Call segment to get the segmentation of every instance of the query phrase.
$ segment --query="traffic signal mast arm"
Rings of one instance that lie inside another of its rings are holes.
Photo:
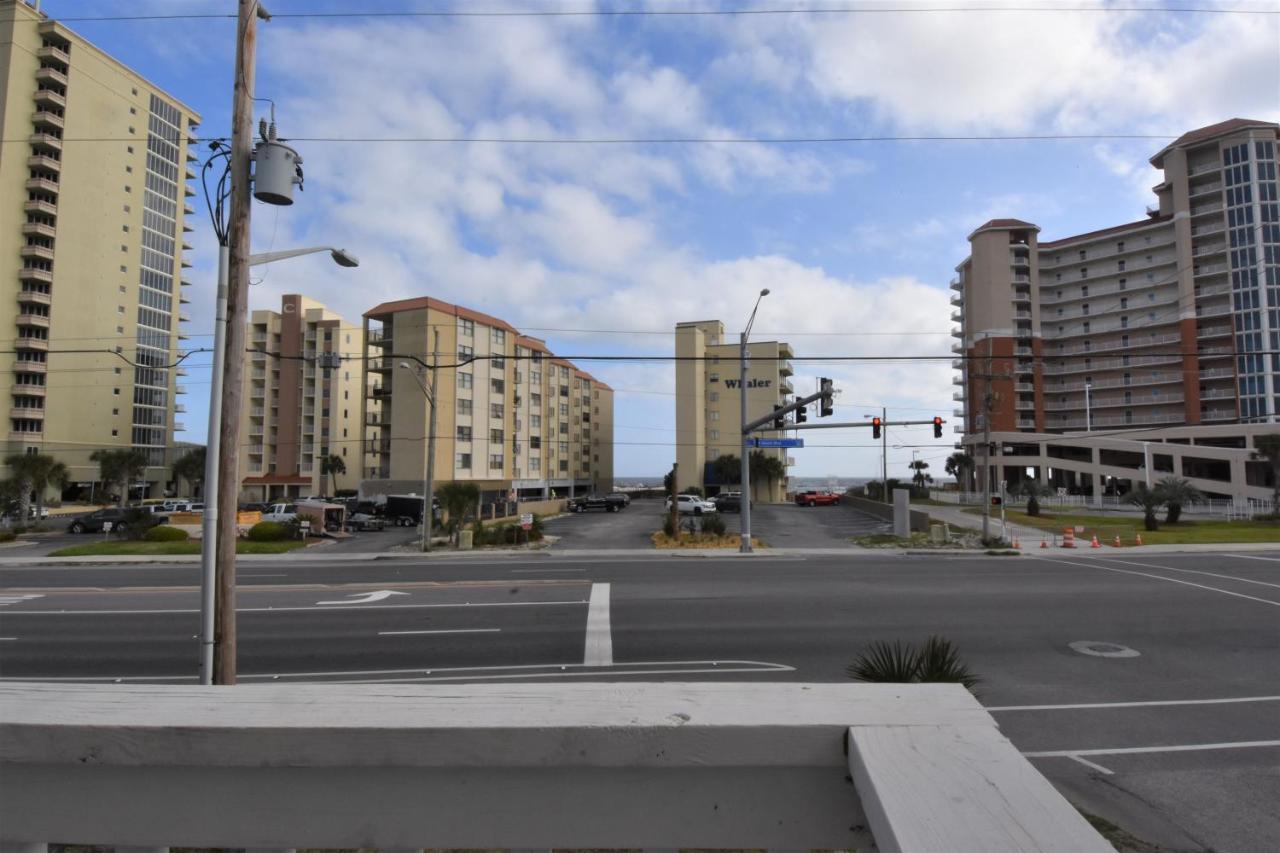
[[[823,398],[828,392],[820,391],[806,397],[798,399],[792,403],[775,409],[765,416],[744,424],[742,430],[744,435],[762,429],[776,429],[774,423],[776,419],[782,418],[786,415]],[[787,425],[788,429],[794,427]]]
[[[869,428],[874,425],[869,421],[860,421],[862,422],[801,424],[797,425],[788,424],[786,429],[812,429],[835,428],[847,428],[852,427]],[[931,425],[935,425],[935,420],[924,420],[881,421],[879,426]],[[769,421],[773,420],[771,414]],[[946,423],[945,419],[942,423]]]

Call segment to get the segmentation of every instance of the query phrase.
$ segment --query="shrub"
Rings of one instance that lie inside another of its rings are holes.
[[[981,680],[959,660],[958,651],[950,641],[938,636],[930,636],[920,649],[898,642],[891,643],[880,641],[871,644],[846,670],[848,676],[856,681],[898,683],[927,683],[942,682],[959,683],[971,690]]]
[[[0,532],[0,543],[5,543],[14,541],[16,538],[16,534],[11,531]]]
[[[334,496],[337,498],[358,497],[358,490],[347,488],[345,489],[336,489]]]
[[[188,533],[181,529],[165,525],[160,525],[147,530],[143,537],[146,541],[155,542],[173,542],[186,541],[188,538]]]
[[[264,521],[256,524],[249,530],[246,538],[251,541],[260,542],[282,541],[290,537],[286,525],[276,522]]]
[[[702,523],[702,532],[718,536],[723,536],[726,531],[726,526],[722,518],[717,514],[703,516]]]
[[[125,509],[123,517],[120,523],[124,528],[124,538],[130,540],[140,540],[146,535],[147,531],[159,523],[159,519],[150,511],[138,508]]]

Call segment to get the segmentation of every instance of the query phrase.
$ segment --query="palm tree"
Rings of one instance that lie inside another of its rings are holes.
[[[1009,495],[1016,497],[1025,497],[1027,501],[1027,515],[1032,516],[1039,516],[1040,512],[1039,498],[1048,496],[1054,492],[1050,487],[1042,484],[1036,480],[1024,480],[1009,488]]]
[[[1174,524],[1179,521],[1183,505],[1192,505],[1204,500],[1204,496],[1201,491],[1187,480],[1171,475],[1162,479],[1158,484],[1156,489],[1163,497],[1167,508],[1166,523]]]
[[[452,481],[442,485],[437,493],[442,507],[448,515],[448,530],[451,539],[462,524],[467,512],[475,506],[481,494],[476,483]],[[431,512],[427,509],[428,517]]]
[[[975,461],[970,453],[963,451],[957,451],[946,458],[944,469],[946,474],[954,477],[962,490],[966,487],[967,475],[975,466]]]
[[[749,476],[753,485],[761,478],[765,479],[768,491],[771,495],[773,480],[783,478],[786,474],[786,466],[777,457],[754,449],[749,456]]]
[[[336,475],[345,475],[347,470],[345,463],[341,456],[335,454],[331,454],[321,460],[320,465],[320,471],[322,478],[326,476],[330,478],[331,489],[330,491],[331,495],[336,494]]]
[[[929,468],[929,463],[923,460],[915,460],[908,465],[909,469],[915,470],[912,479],[919,489],[923,490],[927,481],[932,478],[924,472]]]
[[[127,505],[129,498],[130,486],[143,475],[147,466],[146,453],[139,449],[114,449],[112,450],[97,450],[90,454],[90,460],[98,462],[100,470],[100,476],[104,483],[104,487],[114,484],[121,486],[121,506]]]
[[[716,481],[720,484],[725,485],[740,484],[741,478],[741,466],[740,459],[735,455],[729,454],[718,456],[711,464],[711,472]]]
[[[191,450],[175,461],[172,467],[172,472],[175,480],[185,480],[191,489],[192,497],[203,483],[206,466],[206,448],[200,447]]]
[[[1158,521],[1156,517],[1156,511],[1166,503],[1164,496],[1159,489],[1149,489],[1145,483],[1139,483],[1126,497],[1128,502],[1142,508],[1144,512],[1144,528],[1149,531],[1158,531]]]
[[[69,472],[64,463],[46,454],[10,454],[4,462],[12,470],[20,492],[19,513],[24,525],[30,517],[31,496],[34,492],[38,518],[43,506],[44,492],[51,486],[63,487],[67,481]]]
[[[1280,432],[1263,435],[1255,436],[1254,441],[1254,449],[1250,458],[1269,462],[1272,470],[1273,488],[1272,508],[1274,512],[1280,512]]]

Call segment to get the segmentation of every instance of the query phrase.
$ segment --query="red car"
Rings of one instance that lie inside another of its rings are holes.
[[[811,491],[800,492],[795,495],[795,503],[802,506],[806,505],[811,507],[821,505],[835,505],[840,503],[840,495],[835,493]]]

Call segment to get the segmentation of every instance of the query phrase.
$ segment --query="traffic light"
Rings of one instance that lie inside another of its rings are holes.
[[[785,420],[785,416],[777,414],[782,407],[778,405],[774,405],[773,410],[774,408],[775,416],[773,422],[774,429],[781,430],[785,428],[786,421]]]
[[[795,410],[794,423],[798,424],[807,422],[806,407],[803,406]]]
[[[935,416],[933,420],[933,433],[935,438],[942,438],[942,427],[943,421],[941,417]]]
[[[881,417],[872,417],[872,437],[878,440],[881,436]]]
[[[1002,496],[991,496],[991,506],[1001,506],[1003,501]]]
[[[820,389],[823,396],[820,401],[819,417],[826,417],[833,414],[833,395],[834,391],[832,379],[827,378],[820,378]]]

